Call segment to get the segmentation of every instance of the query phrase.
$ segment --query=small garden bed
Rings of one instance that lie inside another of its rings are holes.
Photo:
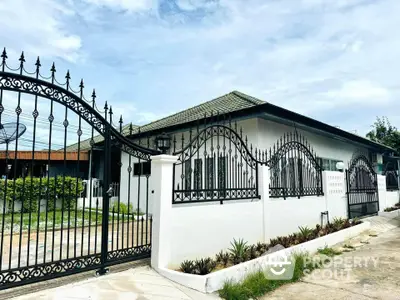
[[[389,207],[384,209],[384,212],[391,212],[397,210],[399,210],[400,208],[400,202],[398,203],[396,203],[393,207]]]
[[[235,240],[235,238],[231,244],[231,248],[226,251],[222,251],[217,254],[215,258],[204,258],[193,261],[189,260],[182,262],[178,271],[185,273],[199,275],[204,275],[242,263],[255,259],[271,252],[272,249],[279,245],[285,248],[287,248],[301,244],[353,226],[360,224],[362,222],[354,218],[351,222],[349,219],[336,218],[330,223],[324,226],[316,225],[315,228],[299,227],[299,232],[288,235],[275,238],[270,240],[269,244],[263,243],[258,243],[255,245],[249,245],[243,239]]]
[[[264,270],[270,261],[283,256],[288,257],[303,253],[312,254],[327,247],[331,247],[346,240],[357,236],[370,228],[370,223],[366,221],[353,220],[335,219],[332,223],[323,227],[317,225],[312,229],[305,227],[301,228],[300,232],[284,237],[279,237],[271,240],[270,244],[259,243],[249,247],[246,242],[242,240],[233,241],[231,249],[225,252],[219,253],[216,258],[204,258],[199,260],[183,262],[179,271],[163,267],[155,268],[161,275],[177,283],[204,293],[212,293],[223,289],[225,283],[230,282],[233,284],[240,283],[251,274]],[[280,243],[289,248],[271,247],[272,244],[278,245]],[[256,247],[256,258],[252,259],[251,251]],[[257,251],[257,247],[263,247],[262,251]],[[185,273],[183,269],[192,273]],[[244,262],[239,263],[239,260]]]

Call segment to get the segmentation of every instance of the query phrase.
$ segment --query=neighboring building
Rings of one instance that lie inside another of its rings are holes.
[[[64,157],[64,152],[56,151],[51,151],[49,156],[49,151],[35,151],[33,156],[31,151],[18,151],[16,156],[15,151],[8,151],[8,159],[6,156],[6,151],[0,151],[0,164],[1,176],[4,177],[8,171],[8,178],[14,178],[14,174],[18,177],[28,176],[39,177],[48,175],[52,177],[57,175],[58,176],[64,174],[70,176],[82,178],[86,178],[88,173],[88,162],[89,158],[88,151],[81,151],[79,157],[77,152],[71,151],[66,152]],[[13,165],[17,156],[17,165]],[[78,159],[79,158],[79,171],[78,168]]]

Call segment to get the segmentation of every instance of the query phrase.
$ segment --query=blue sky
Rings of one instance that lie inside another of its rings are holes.
[[[34,0],[34,6],[31,0],[0,0],[0,45],[7,47],[11,64],[17,60],[20,51],[24,50],[27,61],[34,69],[35,56],[40,55],[43,67],[49,69],[52,61],[56,61],[57,73],[61,77],[69,68],[76,90],[81,78],[85,79],[86,93],[89,97],[92,88],[96,88],[98,101],[102,104],[107,99],[117,114],[122,113],[125,121],[131,121],[135,124],[143,124],[232,91],[237,90],[347,130],[355,130],[364,135],[377,116],[385,115],[400,128],[399,80],[400,60],[400,4],[399,0],[141,0]]]

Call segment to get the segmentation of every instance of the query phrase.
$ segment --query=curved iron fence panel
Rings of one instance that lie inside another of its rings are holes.
[[[398,179],[399,181],[398,175],[398,171],[397,164],[393,162],[387,162],[384,166],[383,170],[382,175],[384,175],[386,179],[386,190],[389,191],[394,191],[399,190],[399,184]]]
[[[316,155],[307,140],[297,132],[286,134],[277,141],[270,149],[268,155],[269,159],[267,163],[270,168],[270,180],[269,191],[270,197],[275,198],[299,197],[316,195],[318,196],[323,195],[322,178],[322,169],[319,164]]]
[[[219,201],[222,205],[223,201],[259,198],[258,185],[258,165],[261,152],[249,144],[247,136],[243,138],[243,130],[238,130],[236,122],[224,124],[207,124],[202,128],[198,125],[193,133],[192,129],[178,137],[174,136],[173,145],[173,154],[178,156],[178,160],[173,167],[173,204],[208,202]],[[180,150],[176,149],[180,143]]]

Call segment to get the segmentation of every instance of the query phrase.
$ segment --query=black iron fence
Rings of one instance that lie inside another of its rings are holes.
[[[389,191],[394,191],[399,190],[399,182],[398,173],[397,162],[393,162],[389,161],[391,162],[387,162],[384,166],[382,175],[384,175],[386,179],[386,190]]]
[[[355,153],[352,158],[346,171],[346,178],[348,206],[348,216],[351,218],[375,214],[379,211],[378,187],[377,180],[377,175],[371,162],[365,154],[359,153]]]
[[[267,151],[261,151],[248,142],[248,138],[238,126],[237,122],[231,122],[229,118],[222,120],[215,116],[215,120],[209,118],[209,123],[202,124],[178,136],[174,135],[173,140],[173,154],[179,156],[178,162],[174,165],[173,182],[173,203],[178,204],[194,202],[204,202],[217,201],[221,203],[228,200],[253,199],[259,198],[259,184],[258,180],[259,166],[265,165],[270,167],[270,182],[269,189],[271,198],[299,197],[317,195],[323,195],[322,180],[322,169],[318,162],[316,155],[307,140],[297,132],[285,134]]]
[[[269,189],[271,198],[276,198],[299,197],[316,195],[318,196],[323,195],[322,180],[322,169],[318,162],[317,157],[312,148],[305,138],[297,132],[286,134],[277,141],[269,151],[268,155],[269,157],[268,164],[270,168],[270,182]]]
[[[173,145],[173,154],[179,156],[178,162],[174,164],[173,173],[173,204],[196,202],[204,202],[219,201],[222,205],[223,201],[245,199],[252,199],[259,198],[258,185],[258,170],[257,165],[261,152],[249,145],[247,137],[243,137],[243,131],[237,128],[237,124],[229,121],[200,125],[193,131],[192,129],[178,137],[174,136]]]
[[[133,143],[122,134],[122,117],[119,129],[112,125],[113,112],[107,103],[101,111],[97,108],[95,91],[88,101],[84,96],[84,83],[81,79],[78,91],[73,91],[69,71],[62,83],[57,81],[54,63],[49,77],[42,76],[39,57],[34,72],[27,72],[24,55],[19,58],[19,67],[12,69],[7,64],[7,54],[5,49],[0,56],[0,128],[11,128],[3,124],[13,124],[14,132],[2,132],[6,137],[0,143],[1,178],[0,183],[1,210],[0,215],[0,290],[8,288],[90,270],[98,270],[98,274],[104,274],[110,265],[149,257],[151,252],[152,218],[149,212],[149,176],[143,182],[132,175],[135,162],[150,162],[150,156],[160,153]],[[80,178],[67,176],[72,173],[79,174],[87,165],[93,165],[94,155],[98,155],[97,160],[102,163],[101,179],[104,187],[91,193],[83,193],[84,188]],[[44,163],[56,174],[51,175],[38,166]],[[114,185],[114,176],[121,179]],[[111,196],[115,198],[114,204],[110,205]],[[122,171],[130,176],[119,176]],[[127,130],[132,134],[132,125]]]

